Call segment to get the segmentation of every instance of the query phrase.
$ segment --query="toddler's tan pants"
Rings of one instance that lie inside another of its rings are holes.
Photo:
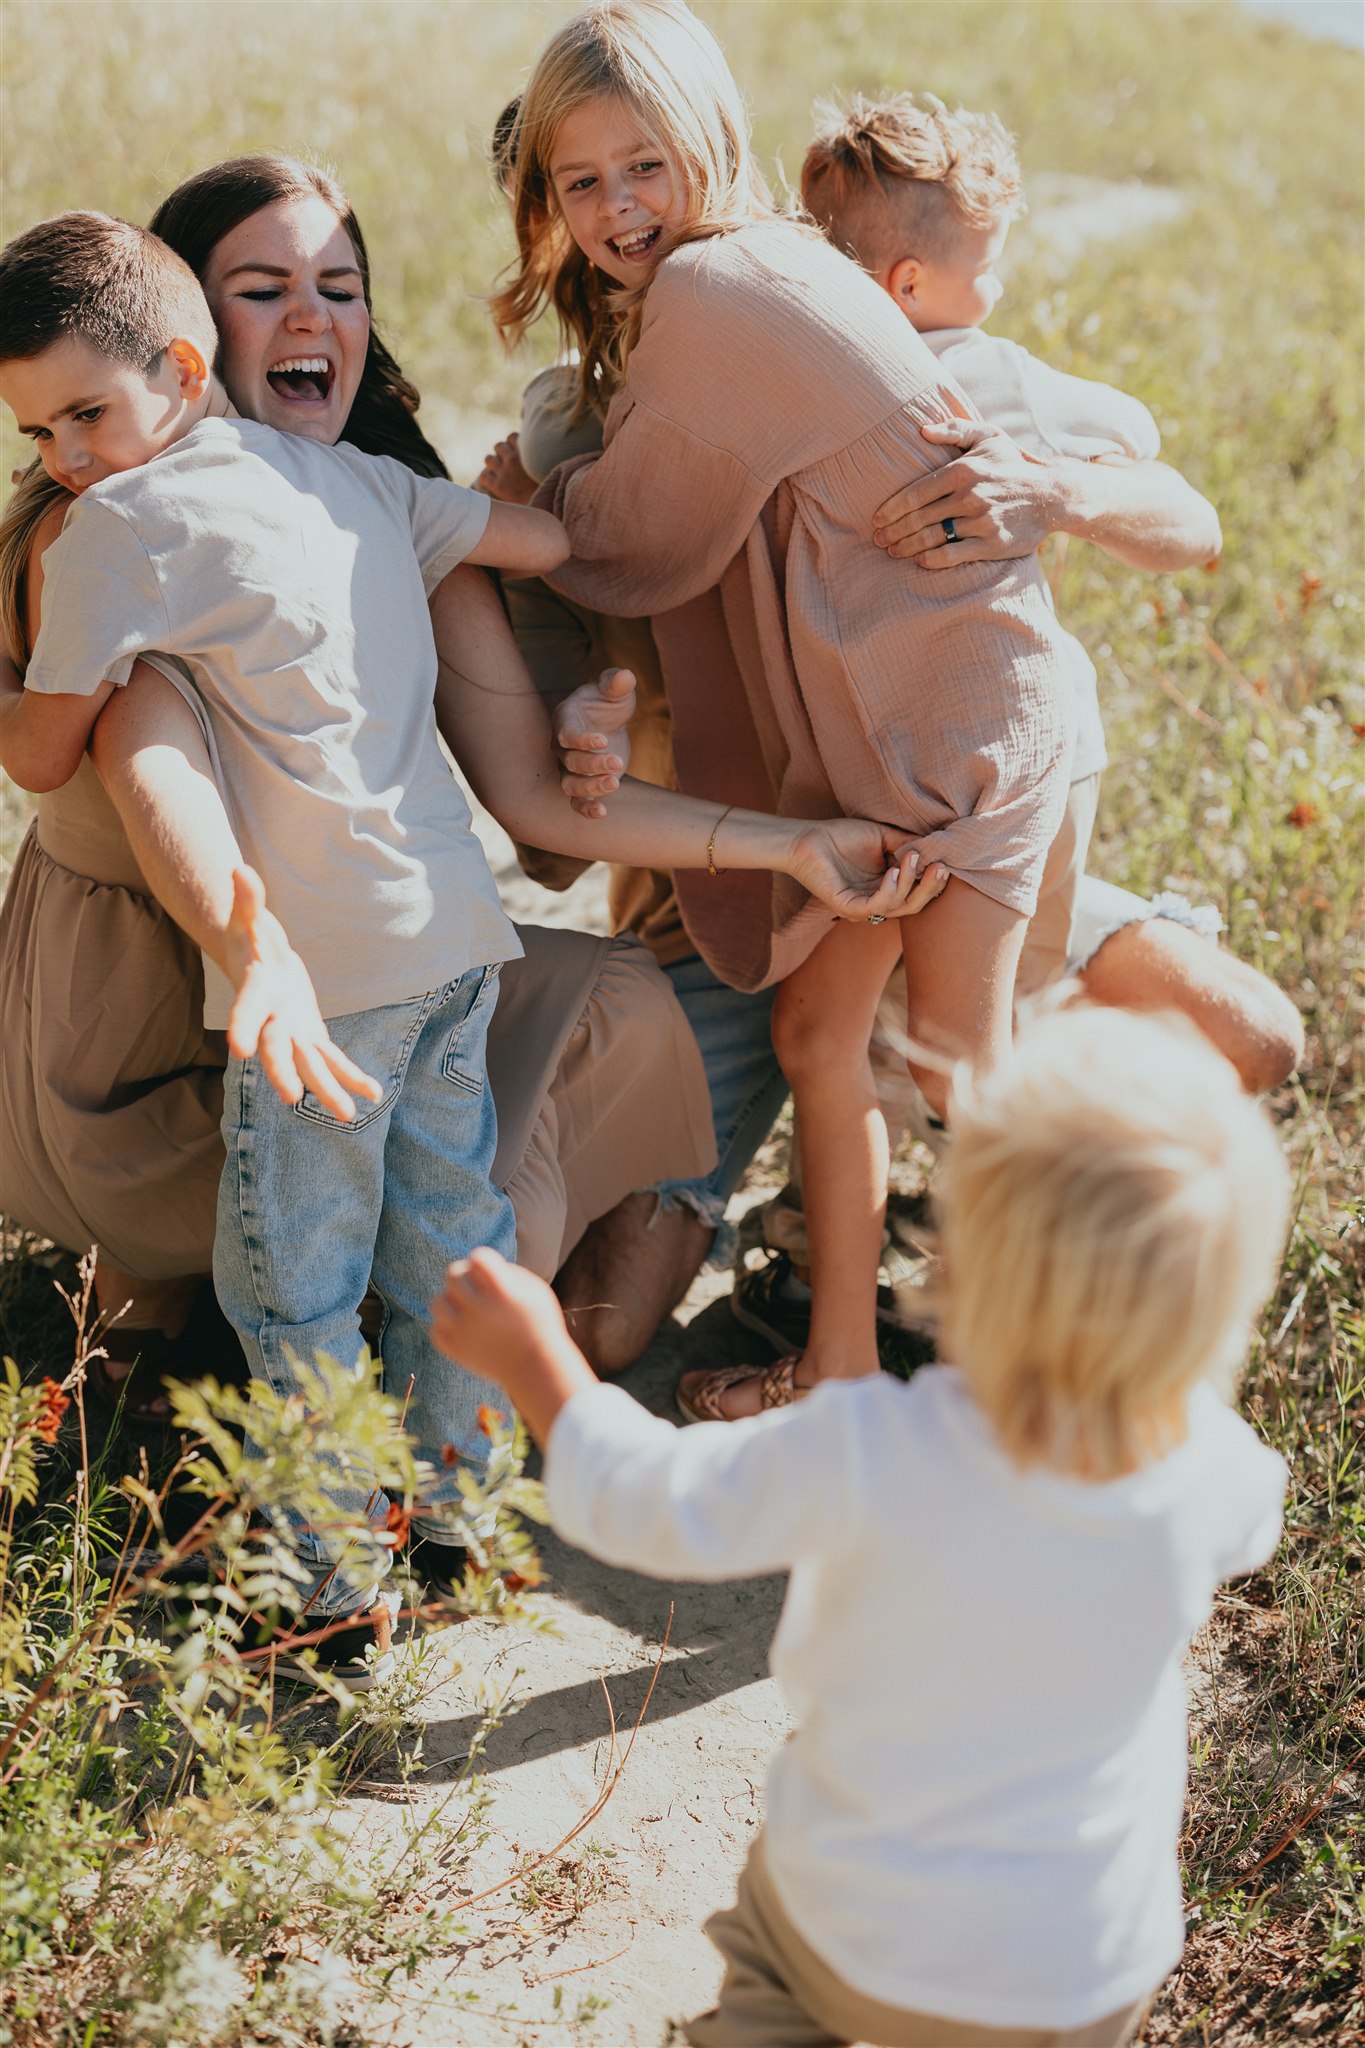
[[[848,1987],[808,1946],[779,1905],[764,1862],[762,1836],[756,1839],[740,1877],[736,1906],[709,1919],[706,1931],[724,1958],[726,1969],[717,2007],[686,2025],[686,2039],[696,2048],[847,2048],[847,2044],[865,2044],[865,2048],[1121,2048],[1133,2037],[1149,2000],[1075,2030],[994,2028],[947,2020],[880,2003]]]

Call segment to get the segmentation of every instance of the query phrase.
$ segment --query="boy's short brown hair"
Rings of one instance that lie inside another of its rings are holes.
[[[69,337],[82,340],[103,356],[148,371],[172,340],[182,337],[195,341],[211,363],[216,350],[216,329],[199,282],[181,258],[149,230],[99,212],[72,211],[35,225],[11,241],[0,253],[0,361],[28,360]]]
[[[995,116],[959,110],[951,114],[937,98],[900,92],[877,102],[858,94],[844,107],[828,104],[818,110],[823,122],[806,155],[801,174],[801,201],[834,243],[875,275],[906,255],[930,262],[946,256],[961,227],[987,228],[1012,219],[1023,211],[1022,184],[1013,139]]]

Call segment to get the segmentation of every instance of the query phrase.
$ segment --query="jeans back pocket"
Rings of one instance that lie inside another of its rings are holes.
[[[453,1027],[443,1055],[442,1070],[446,1079],[469,1094],[481,1094],[486,1086],[486,1046],[487,1028],[496,1000],[500,963],[493,963],[480,968],[472,969],[456,984],[452,993],[454,1016]]]
[[[329,1020],[327,1027],[334,1042],[364,1071],[380,1082],[384,1092],[378,1102],[357,1098],[354,1118],[347,1123],[339,1119],[308,1090],[292,1107],[295,1116],[345,1132],[359,1133],[391,1108],[401,1088],[413,1047],[441,997],[441,991],[434,991],[410,1001]]]

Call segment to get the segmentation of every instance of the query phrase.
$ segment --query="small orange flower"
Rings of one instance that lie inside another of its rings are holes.
[[[389,1506],[382,1526],[392,1548],[396,1550],[404,1548],[409,1540],[411,1521],[410,1512],[396,1502]]]
[[[41,1383],[40,1394],[40,1404],[35,1429],[40,1440],[49,1445],[55,1445],[63,1416],[71,1404],[70,1396],[63,1391],[60,1385],[49,1377],[45,1377]]]
[[[452,1467],[458,1463],[460,1454],[452,1443],[448,1443],[443,1446],[441,1453],[441,1461],[444,1467]]]
[[[1365,741],[1365,721],[1353,722],[1351,729],[1356,743]]]
[[[513,1571],[503,1574],[503,1584],[508,1594],[515,1595],[529,1587],[533,1587],[539,1583],[538,1577],[529,1577]]]
[[[1323,586],[1323,578],[1305,570],[1301,579],[1300,596],[1300,609],[1305,613],[1312,603],[1317,593]]]
[[[1287,817],[1286,822],[1300,830],[1317,822],[1319,815],[1317,806],[1309,800],[1301,800],[1293,806]]]
[[[477,1412],[477,1425],[481,1433],[491,1438],[497,1428],[501,1426],[504,1420],[502,1412],[486,1404],[480,1406]]]

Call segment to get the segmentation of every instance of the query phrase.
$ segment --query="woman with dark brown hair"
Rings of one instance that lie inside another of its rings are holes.
[[[95,1243],[97,1304],[120,1321],[107,1337],[106,1391],[123,1393],[130,1412],[156,1419],[161,1374],[224,1369],[235,1345],[217,1313],[208,1277],[222,1148],[219,1130],[224,1041],[202,1025],[202,970],[197,951],[151,895],[114,806],[89,755],[67,785],[44,795],[17,858],[0,921],[0,1210],[6,1218],[76,1251]],[[549,1275],[585,1227],[633,1189],[709,1163],[709,1115],[698,1055],[667,985],[639,946],[576,933],[522,930],[526,957],[505,975],[488,1054],[501,1131],[495,1175],[516,1209],[521,1258]],[[185,182],[161,206],[152,225],[199,273],[220,329],[220,371],[237,410],[280,429],[395,457],[425,476],[445,469],[416,422],[418,396],[371,325],[366,244],[343,192],[327,174],[287,158],[248,157],[221,164]],[[12,661],[0,674],[0,689],[18,690],[41,604],[43,550],[62,528],[67,497],[38,470],[25,478],[0,523],[0,595]],[[117,693],[93,751],[116,774],[122,748],[175,742],[186,707],[150,669],[135,691]],[[505,627],[478,571],[442,587],[441,630],[470,667]]]

